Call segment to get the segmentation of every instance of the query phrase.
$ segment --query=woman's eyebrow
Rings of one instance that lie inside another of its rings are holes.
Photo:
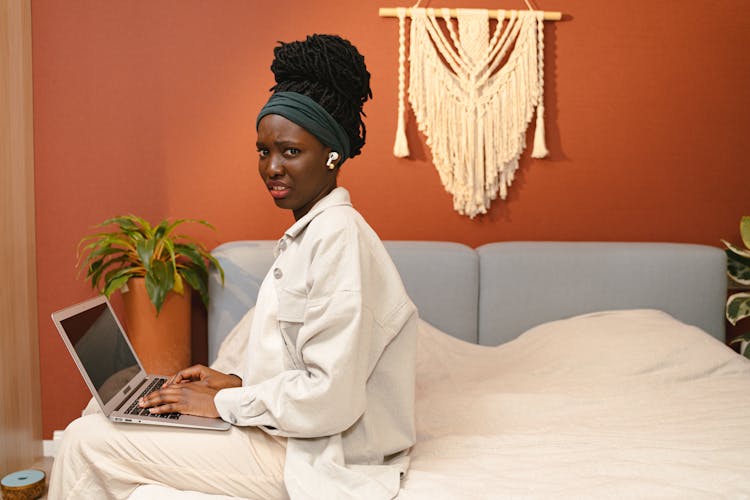
[[[290,139],[279,139],[281,140],[274,141],[274,144],[278,146],[290,146],[299,147],[302,143],[299,141],[294,140]]]

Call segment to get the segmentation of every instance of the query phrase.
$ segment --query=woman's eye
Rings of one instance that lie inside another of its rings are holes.
[[[300,152],[300,150],[296,148],[287,148],[286,153],[290,156],[295,156],[299,154]]]
[[[264,158],[268,156],[269,153],[267,149],[260,148],[259,147],[257,151],[258,153],[260,158]]]

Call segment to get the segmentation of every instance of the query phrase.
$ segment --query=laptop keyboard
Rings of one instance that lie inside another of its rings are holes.
[[[151,381],[125,412],[126,414],[157,417],[160,418],[177,419],[182,415],[176,412],[161,414],[151,414],[148,408],[139,408],[138,403],[139,399],[154,391],[159,389],[166,381],[168,379],[160,378],[156,378]]]

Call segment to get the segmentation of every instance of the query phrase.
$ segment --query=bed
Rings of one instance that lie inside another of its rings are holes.
[[[667,243],[501,242],[474,248],[447,242],[386,241],[386,245],[419,312],[417,399],[417,439],[409,472],[402,483],[400,499],[578,498],[749,498],[750,490],[750,362],[724,345],[723,306],[726,298],[725,255],[718,247]],[[271,265],[273,241],[243,241],[224,244],[213,251],[226,270],[226,284],[221,288],[217,276],[211,276],[209,316],[209,358],[215,362],[223,341],[234,325],[254,303],[261,280]],[[130,498],[223,499],[150,485],[140,487]]]

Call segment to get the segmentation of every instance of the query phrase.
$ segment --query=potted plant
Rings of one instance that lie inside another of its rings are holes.
[[[109,298],[117,290],[122,290],[128,335],[146,370],[152,373],[170,374],[191,364],[190,314],[190,288],[198,292],[204,304],[208,305],[208,265],[214,265],[219,271],[223,283],[224,273],[220,264],[200,242],[188,236],[176,233],[176,229],[184,223],[196,223],[214,229],[207,221],[187,219],[164,220],[155,226],[135,215],[124,215],[105,220],[96,227],[115,226],[111,230],[99,232],[83,237],[78,246],[78,266],[86,269],[86,276],[91,285]]]
[[[728,321],[734,326],[739,321],[750,316],[750,216],[743,216],[740,222],[740,232],[744,248],[737,247],[722,239],[725,246],[728,259],[727,272],[730,279],[730,289],[733,293],[729,296],[726,305],[725,314]],[[731,343],[741,343],[740,353],[750,359],[750,351],[748,347],[750,340],[750,331],[734,339]]]

